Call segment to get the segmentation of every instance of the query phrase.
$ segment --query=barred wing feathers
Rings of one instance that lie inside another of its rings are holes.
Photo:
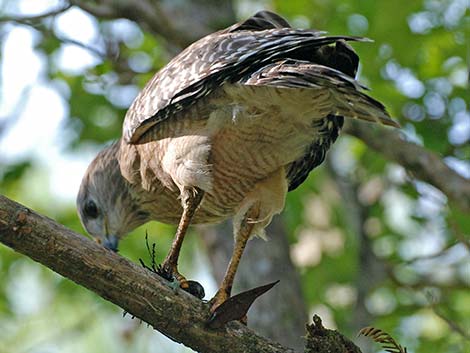
[[[287,169],[287,177],[289,181],[289,190],[293,190],[305,180],[311,170],[323,162],[328,149],[337,138],[345,117],[358,119],[398,127],[397,123],[390,118],[383,105],[363,92],[363,87],[354,80],[360,59],[346,41],[370,41],[366,38],[346,36],[327,36],[321,31],[292,29],[286,21],[276,14],[264,11],[226,29],[207,36],[188,47],[153,77],[136,98],[126,115],[123,127],[123,138],[128,143],[138,143],[150,128],[158,128],[158,123],[183,116],[178,113],[188,108],[226,83],[238,85],[242,91],[244,86],[280,89],[298,89],[312,91],[312,98],[310,111],[318,120],[312,122],[318,131],[302,157],[290,164]]]
[[[137,143],[144,133],[151,127],[167,119],[172,118],[180,111],[188,108],[198,100],[212,92],[225,82],[233,83],[238,81],[265,66],[284,58],[304,56],[309,52],[313,59],[318,49],[340,41],[367,41],[363,38],[346,36],[324,36],[322,32],[311,30],[302,30],[287,28],[279,28],[283,23],[279,21],[270,22],[269,19],[257,20],[252,18],[242,23],[204,37],[187,48],[172,60],[150,80],[134,101],[126,115],[123,127],[123,137],[127,143]],[[261,25],[271,24],[269,29],[261,29]]]

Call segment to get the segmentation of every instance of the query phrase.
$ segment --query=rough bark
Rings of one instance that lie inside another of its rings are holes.
[[[324,328],[321,319],[316,315],[314,315],[312,324],[307,326],[307,333],[306,337],[307,343],[304,353],[329,353],[339,351],[345,353],[361,353],[360,349],[348,339],[336,331]]]
[[[223,330],[209,330],[204,326],[208,316],[208,305],[184,292],[172,289],[167,282],[151,272],[104,248],[87,238],[5,197],[0,195],[0,241],[14,250],[30,257],[58,273],[91,290],[149,324],[172,339],[200,352],[235,352],[245,353],[254,352],[285,353],[293,351],[258,335],[238,322],[229,323]]]
[[[266,230],[268,237],[267,241],[257,238],[252,239],[247,245],[235,281],[234,294],[270,282],[281,280],[275,288],[258,299],[251,308],[248,317],[249,325],[264,336],[277,341],[282,344],[298,350],[302,350],[303,344],[301,338],[305,332],[304,326],[307,319],[307,309],[303,298],[299,276],[290,259],[287,237],[281,217],[276,216]],[[209,258],[211,262],[214,276],[220,284],[233,248],[232,226],[227,222],[216,227],[207,227],[202,230],[203,238],[208,250]]]

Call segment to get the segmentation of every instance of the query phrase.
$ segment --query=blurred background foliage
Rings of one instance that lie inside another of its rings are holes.
[[[354,337],[360,325],[373,325],[390,333],[411,352],[470,352],[470,263],[469,250],[470,216],[452,206],[439,190],[416,179],[399,165],[392,163],[357,139],[344,134],[330,153],[327,161],[298,190],[289,194],[283,219],[287,227],[292,259],[300,273],[309,314],[319,313],[326,324]],[[0,193],[32,208],[79,232],[84,233],[76,215],[74,197],[87,164],[104,145],[119,137],[125,111],[145,82],[177,52],[180,45],[131,20],[95,16],[59,0],[1,0],[0,5]],[[470,126],[468,72],[470,56],[470,13],[468,0],[323,1],[236,0],[223,2],[223,8],[229,6],[240,20],[261,9],[273,10],[286,17],[293,26],[326,30],[330,33],[367,36],[375,42],[354,45],[362,60],[358,79],[372,89],[371,95],[381,101],[401,124],[407,138],[439,154],[447,164],[464,176],[470,178]],[[0,245],[0,352],[190,352],[134,320],[121,318],[121,310],[81,287],[5,247]],[[138,229],[121,244],[121,254],[137,262],[139,258],[148,259],[143,235],[147,231],[158,246],[160,260],[168,249],[174,230],[171,226],[152,223]],[[182,272],[201,281],[211,296],[216,287],[208,269],[208,262],[199,238],[191,235],[183,247]],[[231,23],[214,12],[207,15],[205,26],[186,29],[194,38]],[[162,6],[189,7],[190,2],[155,2]],[[176,28],[184,28],[189,18],[175,17]],[[53,16],[37,16],[66,7]],[[379,347],[369,346],[363,351],[378,352]],[[90,1],[95,6],[109,1]]]

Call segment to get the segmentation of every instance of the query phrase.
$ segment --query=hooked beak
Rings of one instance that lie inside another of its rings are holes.
[[[119,242],[118,238],[114,235],[108,235],[104,241],[103,244],[104,247],[115,252],[118,252],[118,242]]]

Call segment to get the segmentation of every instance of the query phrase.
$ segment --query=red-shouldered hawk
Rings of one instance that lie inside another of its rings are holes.
[[[229,297],[236,270],[248,239],[255,234],[261,235],[273,216],[282,211],[287,192],[294,189],[304,181],[311,170],[322,162],[328,149],[338,136],[344,117],[397,126],[380,103],[363,93],[361,85],[354,80],[359,58],[346,41],[368,41],[364,38],[347,36],[328,36],[321,31],[293,29],[284,19],[273,13],[264,11],[226,29],[207,36],[189,46],[154,76],[136,98],[125,117],[122,139],[102,151],[90,165],[82,182],[77,201],[80,218],[87,231],[109,248],[116,249],[118,240],[139,225],[154,220],[178,225],[173,245],[162,267],[178,279],[183,289],[188,283],[177,269],[179,252],[189,224],[214,223],[233,217],[235,246],[225,277],[212,303],[212,311]]]

